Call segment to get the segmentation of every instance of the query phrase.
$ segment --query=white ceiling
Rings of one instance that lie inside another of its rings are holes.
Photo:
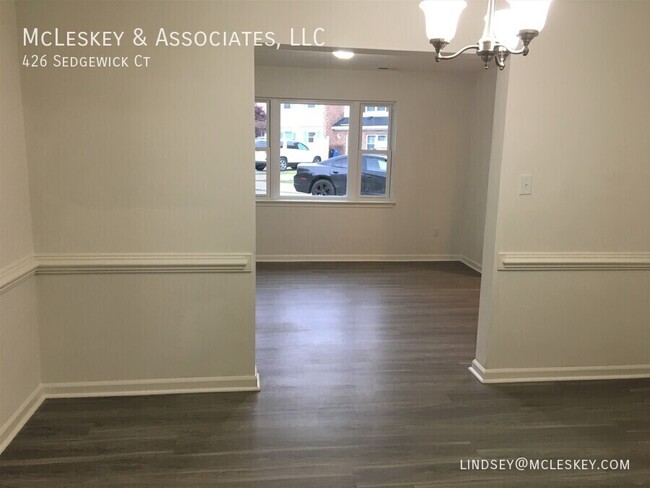
[[[364,70],[376,70],[380,68],[387,68],[391,70],[433,72],[437,71],[450,72],[479,72],[484,69],[481,60],[474,53],[464,54],[453,60],[436,63],[433,51],[429,52],[394,51],[362,50],[354,50],[355,56],[349,60],[342,60],[335,58],[332,54],[332,48],[283,47],[279,49],[267,47],[257,47],[255,51],[255,64],[261,66],[341,69]]]

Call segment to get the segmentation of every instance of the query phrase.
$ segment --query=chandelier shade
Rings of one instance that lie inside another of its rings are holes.
[[[544,28],[551,0],[507,0],[510,5],[514,21],[519,30],[534,30],[540,32]]]
[[[464,0],[426,0],[419,3],[419,7],[425,13],[426,31],[429,39],[442,39],[449,43],[455,36],[460,15],[467,5]]]
[[[514,50],[518,47],[520,40],[518,33],[520,29],[517,27],[512,10],[508,9],[504,9],[495,11],[493,21],[494,34],[499,41],[501,43],[510,50]]]

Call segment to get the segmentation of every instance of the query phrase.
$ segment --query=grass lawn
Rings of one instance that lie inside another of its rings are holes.
[[[285,196],[296,195],[305,195],[302,193],[296,192],[293,185],[293,179],[297,171],[295,170],[288,170],[280,173],[280,194]],[[256,171],[256,189],[258,193],[265,193],[266,185],[266,171]]]

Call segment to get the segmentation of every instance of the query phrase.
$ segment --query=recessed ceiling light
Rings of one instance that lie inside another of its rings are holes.
[[[339,59],[348,60],[350,59],[354,56],[354,52],[345,50],[337,50],[332,52],[332,54]]]

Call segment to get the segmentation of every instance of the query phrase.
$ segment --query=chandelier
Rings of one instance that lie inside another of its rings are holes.
[[[449,44],[455,35],[460,16],[467,4],[464,0],[424,0],[419,5],[425,16],[427,35],[436,53],[436,61],[454,59],[466,51],[475,50],[477,55],[483,60],[487,69],[492,58],[501,70],[505,68],[506,58],[510,55],[528,54],[530,42],[539,35],[545,24],[548,11],[551,0],[507,0],[511,8],[495,10],[495,0],[488,0],[488,4],[484,32],[477,44],[467,46],[450,55],[442,55],[442,49]]]

